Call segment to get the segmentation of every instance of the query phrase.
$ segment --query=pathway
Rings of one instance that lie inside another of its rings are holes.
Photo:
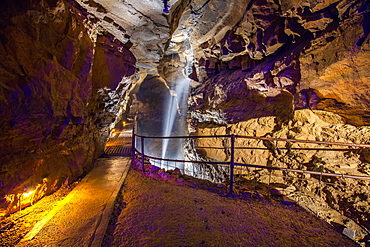
[[[91,172],[87,174],[68,196],[63,199],[44,219],[37,223],[33,229],[24,237],[17,247],[34,246],[40,247],[45,246],[51,247],[56,246],[101,246],[109,221],[117,195],[127,175],[131,162],[131,158],[121,156],[126,156],[130,152],[131,144],[130,134],[124,130],[113,135],[105,150],[110,157],[97,159],[95,167]]]

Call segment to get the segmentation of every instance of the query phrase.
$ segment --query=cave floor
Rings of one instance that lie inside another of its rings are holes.
[[[143,174],[140,170],[130,169],[131,159],[122,155],[128,154],[131,133],[123,131],[112,134],[105,151],[111,157],[101,158],[97,161],[96,166],[85,178],[38,223],[32,229],[17,246],[181,246],[357,246],[356,244],[321,220],[296,205],[284,205],[276,201],[255,199],[245,200],[230,197],[216,193],[206,186],[199,186],[199,181],[188,180],[181,175],[172,176],[168,174],[161,178],[153,177],[153,174]]]
[[[131,168],[116,201],[121,205],[115,209],[114,216],[109,226],[102,246],[220,246],[274,246],[279,247],[284,246],[288,247],[295,246],[358,246],[355,243],[337,231],[322,220],[295,204],[285,205],[281,202],[266,198],[262,199],[251,198],[247,199],[227,196],[217,192],[209,186],[184,177],[167,173],[158,178],[152,173],[148,172],[144,174],[139,170]]]
[[[356,244],[338,232],[321,220],[296,205],[284,205],[275,201],[259,199],[242,200],[216,193],[211,189],[183,178],[179,180],[178,176],[173,177],[169,175],[159,179],[143,174],[140,170],[130,169],[131,159],[123,157],[100,158],[97,168],[87,175],[61,202],[64,206],[54,214],[52,209],[44,219],[51,218],[43,227],[35,226],[28,236],[34,235],[30,241],[21,242],[16,246],[152,246],[290,246],[357,246]],[[114,188],[104,186],[105,181],[99,181],[108,179],[108,183],[115,183]],[[98,186],[97,190],[91,189]]]
[[[34,227],[22,240],[17,246],[100,246],[104,236],[114,205],[117,195],[126,176],[130,166],[131,160],[130,158],[116,156],[116,157],[101,158],[95,163],[96,167],[82,179],[80,183],[40,221]]]

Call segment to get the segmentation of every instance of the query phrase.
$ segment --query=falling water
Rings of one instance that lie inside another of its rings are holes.
[[[176,76],[176,81],[171,83],[170,90],[170,94],[165,103],[164,115],[163,124],[163,131],[162,135],[166,137],[171,136],[182,136],[186,135],[186,124],[187,104],[190,82],[190,80],[187,76],[190,69],[190,65],[189,62],[185,62],[184,71],[177,71],[177,73],[181,73],[180,77]],[[183,160],[184,158],[183,150],[182,146],[183,140],[179,139],[163,139],[162,144],[162,158],[169,159]],[[179,164],[180,163],[173,164],[173,162],[162,162],[161,166],[165,169],[167,165],[171,167],[175,166],[181,170],[183,170],[183,165]]]
[[[185,135],[185,128],[184,123],[186,120],[186,109],[183,107],[187,105],[187,99],[189,88],[189,84],[190,80],[187,78],[183,78],[177,82],[175,88],[167,100],[164,118],[163,131],[163,136],[167,137],[173,135],[174,132],[177,135]],[[173,159],[183,159],[183,153],[181,147],[181,140],[175,139],[163,139],[162,146],[162,158]],[[171,149],[169,149],[169,144],[171,144]]]

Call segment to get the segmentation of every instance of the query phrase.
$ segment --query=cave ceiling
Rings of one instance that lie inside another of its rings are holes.
[[[131,51],[137,60],[137,73],[152,74],[161,73],[168,62],[163,57],[174,51],[179,54],[192,53],[186,59],[191,59],[192,72],[189,76],[193,81],[193,87],[189,98],[190,116],[196,122],[233,123],[263,116],[279,116],[284,119],[290,119],[295,109],[316,109],[334,112],[346,118],[348,123],[356,125],[368,125],[370,116],[369,71],[369,1],[282,1],[264,0],[252,1],[242,0],[226,1],[170,1],[170,15],[162,14],[163,5],[162,1],[130,1],[76,0],[91,15],[90,19],[96,27],[107,30],[123,43],[129,43]]]

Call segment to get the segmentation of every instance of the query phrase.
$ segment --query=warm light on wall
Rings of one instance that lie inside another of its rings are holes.
[[[19,197],[18,205],[17,206],[19,209],[20,210],[24,207],[26,207],[33,204],[33,196],[35,192],[35,190],[31,190],[25,189],[25,192],[20,194]]]
[[[8,201],[10,205],[8,207],[5,212],[1,213],[0,214],[6,215],[22,209],[25,207],[32,205],[35,201],[35,196],[37,191],[40,192],[40,190],[34,189],[31,190],[27,188],[25,188],[23,193],[11,194],[5,196],[5,199]],[[42,184],[40,184],[36,187],[38,187],[42,186]],[[46,182],[46,181],[47,180],[43,181]]]
[[[31,191],[29,191],[22,194],[23,198],[26,198],[32,195],[35,191],[33,190]]]

